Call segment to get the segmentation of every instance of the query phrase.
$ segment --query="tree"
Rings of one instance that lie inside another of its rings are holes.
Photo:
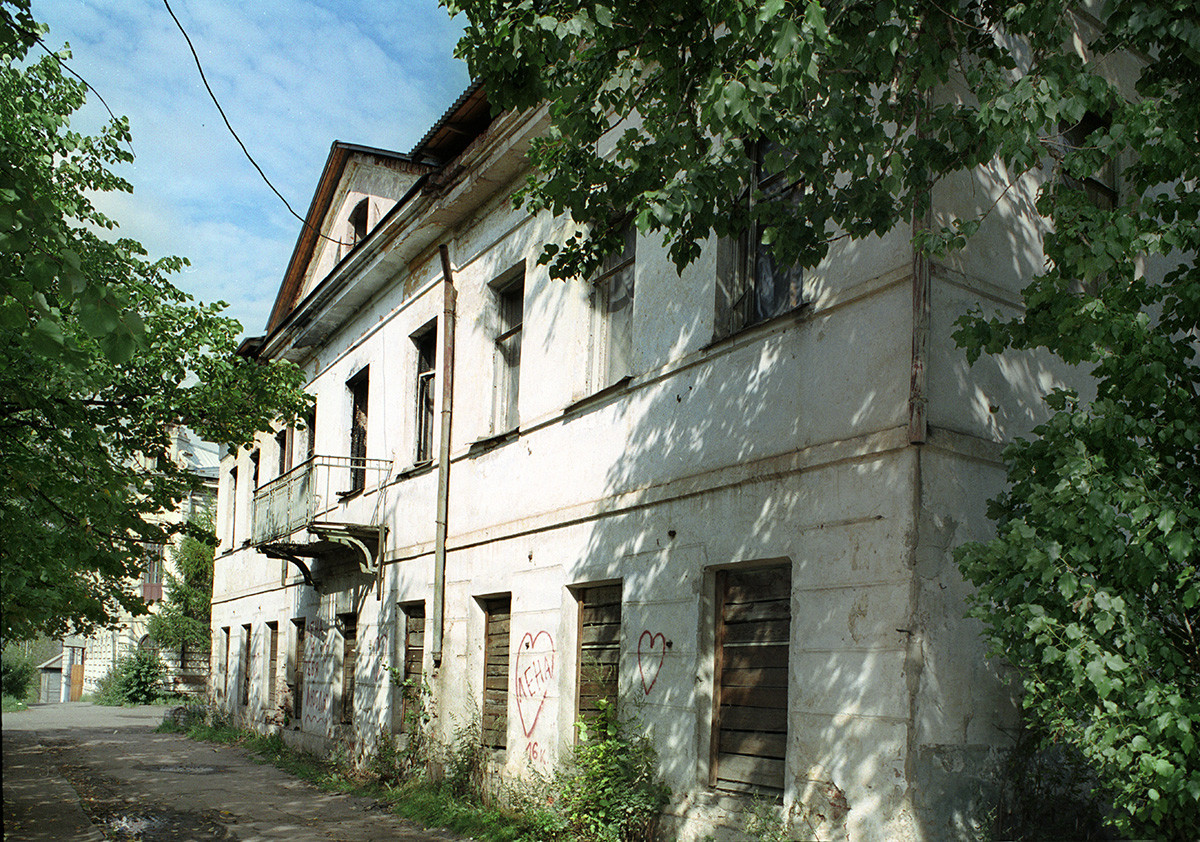
[[[213,511],[209,508],[201,512],[192,522],[193,531],[185,536],[171,555],[175,572],[167,571],[165,577],[167,582],[166,597],[159,612],[150,617],[148,629],[149,636],[159,644],[181,649],[188,644],[206,648],[210,640],[210,626],[215,544]]]
[[[151,261],[137,242],[112,236],[117,224],[94,208],[90,195],[131,189],[109,167],[130,161],[128,122],[114,118],[95,138],[70,131],[69,116],[83,104],[87,85],[63,75],[67,52],[34,59],[29,54],[44,30],[30,16],[28,0],[3,0],[0,9],[0,231],[0,580],[4,640],[87,631],[112,621],[122,609],[138,615],[147,607],[132,588],[145,562],[144,547],[169,541],[169,528],[146,519],[176,506],[198,482],[167,458],[172,430],[184,424],[211,441],[245,443],[279,413],[288,418],[304,405],[301,372],[286,364],[261,365],[234,355],[241,326],[218,313],[223,305],[196,304],[167,279],[186,262],[174,257]]]
[[[963,574],[979,587],[975,609],[995,650],[1012,661],[1025,681],[1025,707],[1053,739],[1067,741],[1087,756],[1119,809],[1113,820],[1128,834],[1191,839],[1200,805],[1200,755],[1192,725],[1200,719],[1197,552],[1200,547],[1200,405],[1195,358],[1200,327],[1200,155],[1200,96],[1200,8],[1191,0],[1108,0],[1098,20],[1060,0],[935,2],[931,0],[678,0],[579,4],[555,0],[442,0],[469,21],[458,49],[499,109],[521,109],[548,102],[549,129],[530,151],[535,170],[519,197],[531,209],[571,215],[580,232],[542,254],[556,277],[587,275],[618,242],[619,222],[632,212],[643,234],[660,233],[679,268],[691,262],[712,233],[735,237],[757,229],[779,260],[813,266],[837,238],[858,239],[912,222],[916,248],[935,255],[964,245],[983,218],[936,218],[928,225],[931,187],[940,179],[992,162],[1012,179],[1043,169],[1038,211],[1048,222],[1045,269],[1023,290],[1025,311],[1014,319],[967,314],[955,335],[972,360],[1009,349],[1044,349],[1091,374],[1098,392],[1091,402],[1065,391],[1047,397],[1051,420],[1008,450],[1010,490],[992,505],[998,537],[958,552]],[[1106,164],[1119,170],[1120,193],[1100,200],[1081,187]],[[1116,55],[1132,56],[1139,70],[1133,95],[1105,74]],[[744,194],[758,164],[800,190]],[[1141,270],[1146,255],[1164,269],[1150,279]]]

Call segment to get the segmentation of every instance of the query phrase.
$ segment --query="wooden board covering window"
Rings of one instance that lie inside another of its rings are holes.
[[[602,698],[616,705],[618,697],[619,660],[621,637],[621,584],[584,588],[579,591],[580,615],[579,646],[578,715],[582,717],[593,716],[599,711],[598,703]]]
[[[277,622],[268,622],[268,637],[269,641],[267,687],[267,716],[273,715],[277,700],[278,662],[279,633]]]
[[[295,627],[295,665],[292,676],[293,715],[297,722],[302,722],[303,710],[304,687],[306,672],[305,654],[306,636],[306,618],[297,618],[292,621]]]
[[[401,733],[407,733],[410,728],[410,710],[417,701],[422,690],[425,625],[425,607],[423,602],[402,606],[400,616],[399,631],[403,644],[403,664],[402,671],[404,686],[397,688],[399,704],[394,706],[394,710],[398,712],[399,719],[394,723],[394,730]]]
[[[716,632],[716,661],[715,716],[709,784],[719,789],[778,797],[782,794],[787,736],[788,657],[790,637],[790,565],[719,572],[717,581],[718,613]]]
[[[507,745],[507,719],[510,643],[511,597],[507,596],[484,601],[485,619],[484,688],[482,711],[482,745],[497,749],[505,749]]]
[[[251,662],[251,644],[252,638],[251,625],[245,623],[242,627],[242,654],[240,690],[240,704],[244,707],[249,705],[250,672]]]
[[[338,616],[343,640],[343,662],[341,720],[343,724],[353,723],[353,706],[355,691],[355,678],[357,655],[357,618],[355,614],[345,614]]]

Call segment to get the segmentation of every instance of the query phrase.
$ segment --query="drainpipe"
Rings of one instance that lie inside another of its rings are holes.
[[[445,570],[449,484],[454,355],[454,327],[456,307],[456,294],[447,246],[441,243],[439,250],[442,265],[444,294],[442,328],[443,351],[442,394],[440,421],[434,579],[432,660],[435,665],[440,665],[443,647],[446,574]]]

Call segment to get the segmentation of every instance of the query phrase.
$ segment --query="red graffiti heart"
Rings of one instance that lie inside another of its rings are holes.
[[[649,695],[656,682],[664,662],[667,647],[665,635],[661,633],[652,633],[648,630],[644,630],[639,638],[637,651],[639,671],[645,694]],[[647,673],[653,670],[648,680]],[[657,663],[655,663],[655,654],[657,654]]]
[[[542,630],[535,634],[526,632],[519,643],[515,664],[515,692],[518,712],[525,737],[530,737],[536,726],[554,678],[555,654],[553,639],[549,632]],[[545,640],[539,650],[539,641]]]

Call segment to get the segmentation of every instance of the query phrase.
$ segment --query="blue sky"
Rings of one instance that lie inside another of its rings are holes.
[[[34,17],[51,27],[45,43],[56,49],[68,41],[74,58],[68,64],[101,94],[115,113],[130,117],[136,162],[117,171],[134,185],[134,194],[103,197],[96,203],[120,223],[120,234],[141,241],[154,257],[171,254],[187,257],[193,264],[174,282],[200,300],[229,302],[228,314],[240,319],[248,336],[261,333],[301,226],[245,159],[204,89],[187,46],[161,0],[33,0]],[[451,56],[461,28],[432,0],[367,3],[330,0],[171,0],[171,7],[191,36],[211,85],[236,131],[272,182],[299,214],[305,214],[332,141],[336,140],[407,152],[468,84],[467,67]],[[79,131],[94,131],[108,116],[92,95],[72,125]]]

